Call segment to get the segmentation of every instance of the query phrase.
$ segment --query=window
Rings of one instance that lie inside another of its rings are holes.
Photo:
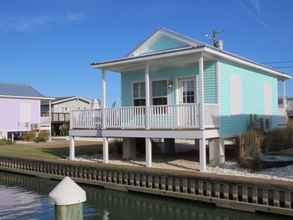
[[[167,80],[162,80],[160,81],[153,81],[152,84],[152,104],[155,105],[167,105],[167,84],[168,84]]]
[[[143,82],[137,82],[139,83],[134,83],[133,86],[133,100],[134,106],[145,106],[145,83]]]
[[[183,103],[194,103],[195,101],[195,81],[193,80],[187,80],[183,81],[183,89],[182,87],[183,91],[182,95],[183,97]]]
[[[163,80],[159,81],[153,81],[152,84],[152,105],[167,105],[167,80]],[[145,83],[143,82],[133,83],[133,100],[134,106],[145,106],[146,102],[145,97]]]

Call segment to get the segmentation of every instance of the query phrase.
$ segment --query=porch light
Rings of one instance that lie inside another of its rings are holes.
[[[172,80],[168,80],[168,84],[167,85],[170,90],[173,86],[173,81]]]

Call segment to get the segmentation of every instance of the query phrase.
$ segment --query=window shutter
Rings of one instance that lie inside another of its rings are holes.
[[[267,82],[265,82],[264,87],[264,114],[267,115],[272,115],[272,90],[271,85]]]
[[[230,83],[230,107],[231,115],[237,115],[241,114],[242,104],[242,92],[241,77],[237,75],[233,75],[235,76],[231,76]]]

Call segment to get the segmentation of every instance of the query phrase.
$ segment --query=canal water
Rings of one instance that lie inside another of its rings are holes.
[[[220,220],[274,220],[291,219],[288,217],[263,214],[254,214],[218,208],[208,205],[194,202],[178,200],[146,195],[107,190],[96,187],[82,186],[86,191],[88,199],[84,206],[85,220],[91,220],[95,219],[100,220],[190,220],[194,219],[199,220],[211,220],[215,219]],[[30,220],[40,219],[45,220],[54,219],[54,211],[53,207],[48,201],[47,195],[58,182],[55,181],[19,175],[8,173],[0,172],[0,219],[11,220],[11,219]]]

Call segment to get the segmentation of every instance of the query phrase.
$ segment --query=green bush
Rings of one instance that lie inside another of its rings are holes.
[[[250,130],[240,136],[238,141],[239,143],[239,163],[240,167],[247,168],[252,170],[256,170],[261,169],[261,164],[262,148],[264,140],[264,138],[263,133],[257,130]]]
[[[11,140],[7,139],[0,139],[0,145],[10,145],[15,143]]]
[[[44,142],[48,141],[49,137],[49,133],[46,131],[40,131],[37,136],[37,138],[36,136],[33,140],[38,143],[39,142]]]

